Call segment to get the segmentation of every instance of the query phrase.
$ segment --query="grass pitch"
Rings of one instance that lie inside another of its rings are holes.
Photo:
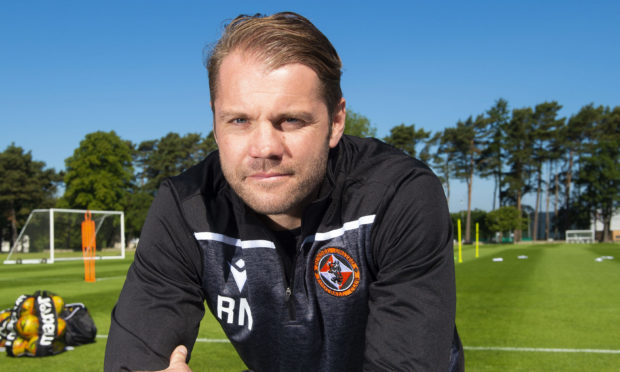
[[[465,347],[466,367],[467,371],[582,371],[586,370],[620,371],[620,244],[547,244],[533,245],[481,245],[479,258],[475,258],[474,246],[464,246],[462,263],[456,263],[458,304],[457,326]],[[61,262],[50,265],[0,265],[0,309],[10,307],[19,295],[42,289],[50,290],[62,296],[66,302],[84,302],[94,319],[100,336],[94,344],[80,346],[59,355],[43,358],[10,358],[0,354],[0,371],[27,370],[44,367],[56,371],[101,371],[111,311],[120,292],[128,267],[134,258],[130,255],[126,260],[96,261],[97,283],[86,283],[83,279],[83,264],[78,261]],[[190,365],[194,371],[242,371],[245,367],[230,344],[206,341],[226,339],[212,315],[203,320]],[[615,259],[595,259],[610,256]],[[1,262],[7,255],[0,255]]]
[[[531,245],[523,244],[506,246],[485,246],[480,249],[480,258],[475,258],[474,247],[469,246],[463,251],[463,263],[456,263],[457,285],[457,325],[464,345],[467,369],[475,371],[620,371],[620,244],[549,244]]]
[[[133,260],[133,255],[129,254],[125,260],[105,260],[96,262],[96,282],[87,284],[84,280],[84,264],[80,261],[67,261],[50,264],[20,265],[0,265],[0,309],[10,308],[20,294],[31,294],[38,290],[50,290],[63,297],[66,303],[81,302],[86,305],[98,329],[98,338],[94,344],[78,346],[73,350],[49,357],[41,358],[24,357],[12,358],[0,354],[0,371],[34,370],[45,367],[49,371],[82,371],[87,372],[102,371],[106,340],[110,324],[110,315],[122,288],[128,268]],[[193,352],[190,366],[195,372],[206,371],[240,371],[246,368],[230,343],[196,342]],[[213,317],[209,315],[203,319],[199,333],[199,339],[225,339],[225,335]],[[5,254],[0,256],[0,263],[6,258]]]

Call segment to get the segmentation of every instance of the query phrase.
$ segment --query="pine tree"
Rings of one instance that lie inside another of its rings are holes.
[[[503,162],[505,155],[502,150],[504,134],[503,131],[508,124],[510,119],[510,113],[508,109],[508,103],[505,99],[501,98],[496,101],[494,106],[486,112],[486,122],[487,126],[484,136],[484,142],[481,157],[481,177],[485,178],[491,176],[495,184],[493,194],[493,200],[492,209],[495,210],[503,173]]]
[[[504,127],[504,149],[507,155],[506,163],[509,169],[504,178],[505,188],[503,191],[505,197],[509,199],[515,204],[520,216],[523,210],[522,205],[523,196],[529,192],[531,188],[529,183],[532,161],[532,140],[533,118],[533,111],[530,107],[513,110],[512,117],[509,124]],[[521,240],[521,229],[516,229],[514,233],[516,242]]]
[[[581,165],[577,175],[576,184],[583,189],[579,201],[584,204],[594,217],[598,217],[603,225],[603,234],[601,240],[610,241],[610,225],[613,215],[620,207],[620,167],[617,166],[620,162],[620,107],[615,107],[612,111],[608,107],[601,110],[601,114],[595,122],[592,128],[592,140],[585,147],[580,161]]]
[[[552,158],[549,142],[553,136],[554,130],[558,125],[557,115],[562,106],[555,101],[550,102],[546,102],[536,105],[533,115],[532,128],[532,168],[536,190],[536,200],[534,208],[534,215],[533,232],[532,236],[533,240],[538,240],[538,221],[539,211],[543,182],[543,166]]]
[[[425,140],[429,138],[431,133],[422,129],[415,130],[415,124],[407,125],[401,124],[390,129],[390,135],[383,139],[386,143],[390,144],[406,153],[407,154],[413,157],[417,157],[418,153],[417,150],[417,146],[424,143]],[[420,160],[426,163],[430,160],[430,157],[425,157],[421,156]]]
[[[452,142],[450,147],[453,157],[455,177],[464,180],[467,185],[467,192],[468,196],[467,207],[467,213],[465,227],[465,241],[471,242],[471,204],[473,188],[474,175],[479,172],[481,163],[483,159],[481,155],[482,149],[484,130],[486,126],[486,122],[483,115],[478,115],[475,120],[471,116],[465,121],[458,121],[456,127],[448,131],[448,139]]]

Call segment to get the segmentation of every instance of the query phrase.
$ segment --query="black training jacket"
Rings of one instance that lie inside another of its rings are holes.
[[[114,311],[106,350],[105,371],[166,369],[172,349],[182,343],[192,350],[204,312],[205,301],[248,368],[257,371],[444,371],[463,369],[462,348],[455,329],[455,286],[451,223],[442,187],[435,175],[422,163],[377,140],[344,136],[337,147],[330,151],[327,173],[318,198],[305,211],[292,276],[288,281],[274,235],[232,190],[223,177],[217,151],[184,173],[163,183],[146,219],[134,260]]]

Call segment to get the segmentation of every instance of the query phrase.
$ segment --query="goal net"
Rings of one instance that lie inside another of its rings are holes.
[[[95,225],[95,240],[96,248],[95,259],[121,259],[125,257],[124,220],[124,213],[120,211],[93,211],[70,209],[35,209],[30,214],[11,249],[4,263],[9,264],[32,263],[51,263],[58,261],[79,260],[83,259],[82,250],[82,223],[85,219],[85,213],[90,212]]]
[[[593,243],[595,240],[594,230],[566,230],[566,243]]]

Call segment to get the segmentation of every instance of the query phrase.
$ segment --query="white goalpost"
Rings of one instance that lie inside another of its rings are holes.
[[[595,240],[595,234],[593,230],[566,230],[566,243],[593,243]]]
[[[57,261],[83,260],[82,245],[82,223],[85,219],[85,214],[90,213],[95,224],[95,242],[96,246],[95,259],[125,259],[124,212],[120,211],[108,211],[65,209],[33,209],[3,263],[8,264],[53,263]]]

